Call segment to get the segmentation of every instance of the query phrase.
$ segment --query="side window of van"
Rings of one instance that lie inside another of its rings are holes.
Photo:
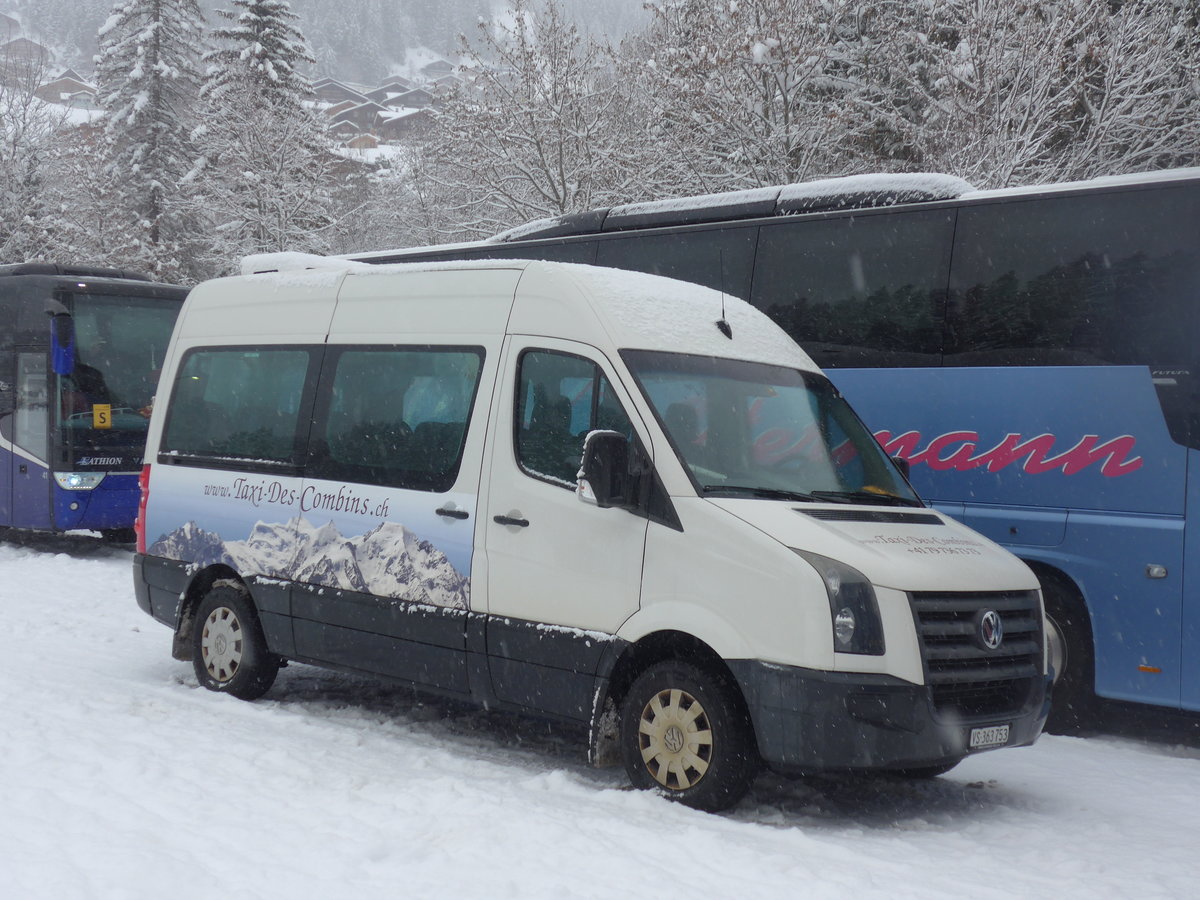
[[[315,477],[427,491],[446,491],[454,484],[460,466],[467,427],[482,368],[483,348],[448,347],[377,347],[331,349],[326,359],[307,474]]]
[[[298,426],[309,376],[312,350],[292,347],[199,349],[189,352],[179,370],[174,388],[160,452],[185,457],[194,462],[208,458],[218,466],[230,460],[252,463],[298,465]]]
[[[633,429],[629,419],[613,392],[612,385],[595,364],[581,357],[550,351],[526,351],[519,362],[515,443],[518,462],[522,470],[533,477],[574,489],[585,437],[591,430],[614,430],[632,437]]]

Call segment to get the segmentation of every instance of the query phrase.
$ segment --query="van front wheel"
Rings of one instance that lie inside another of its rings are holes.
[[[280,666],[280,658],[269,652],[251,601],[244,592],[229,584],[222,584],[213,588],[200,602],[192,632],[194,669],[200,684],[210,690],[228,693],[240,699],[251,700],[262,696],[273,684]]]
[[[750,723],[732,683],[688,664],[670,660],[650,667],[634,682],[623,704],[621,720],[622,755],[627,773],[635,788],[656,790],[670,798],[704,811],[719,811],[734,805],[746,794],[757,768],[757,755]]]

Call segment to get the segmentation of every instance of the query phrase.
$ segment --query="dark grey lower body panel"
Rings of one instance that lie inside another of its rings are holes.
[[[754,722],[760,753],[770,766],[784,772],[921,768],[950,763],[972,752],[969,743],[971,729],[1008,725],[1010,734],[1003,746],[1020,746],[1032,743],[1040,733],[1049,709],[1049,685],[1039,682],[1022,708],[985,718],[957,719],[935,713],[927,688],[884,675],[829,673],[745,660],[728,662],[745,696]]]

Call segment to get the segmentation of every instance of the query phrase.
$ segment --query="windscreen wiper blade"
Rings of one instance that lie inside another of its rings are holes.
[[[747,495],[767,499],[772,499],[801,502],[817,502],[818,498],[812,494],[800,492],[755,486],[723,485],[706,485],[701,489],[705,495]]]
[[[810,495],[816,499],[839,503],[915,507],[921,507],[925,506],[920,501],[891,494],[861,491],[815,491]]]

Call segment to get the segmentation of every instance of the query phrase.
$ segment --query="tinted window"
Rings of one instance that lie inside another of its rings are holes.
[[[591,430],[614,430],[631,437],[633,432],[629,419],[613,393],[611,385],[595,364],[580,357],[546,351],[529,351],[523,355],[519,364],[515,439],[518,462],[525,473],[574,489],[581,459],[584,438]]]
[[[1200,188],[1186,186],[1162,189],[1088,194],[964,208],[960,213],[953,266],[947,365],[1137,365],[1151,368],[1170,430],[1177,441],[1192,444],[1200,437],[1195,345],[1196,305],[1200,291]]]
[[[821,366],[926,366],[939,364],[943,312],[953,224],[953,211],[931,210],[803,220],[762,227],[754,276],[753,303],[777,321]]]
[[[471,410],[479,381],[483,355],[482,348],[417,348],[371,348],[330,351],[322,381],[321,404],[308,473],[316,477],[434,491],[449,490],[458,475]]]
[[[1081,195],[971,207],[961,210],[952,275],[951,334],[945,363],[959,365],[1174,364],[1188,357],[1193,340],[1190,326],[1200,281],[1200,189],[1181,189]]]
[[[757,227],[734,227],[722,229],[705,229],[656,234],[641,233],[627,237],[599,240],[595,264],[665,276],[703,285],[743,299],[748,298]]]
[[[207,458],[218,464],[236,461],[240,464],[298,464],[298,426],[310,369],[310,350],[274,347],[191,351],[182,363],[174,387],[161,452],[193,458]]]

